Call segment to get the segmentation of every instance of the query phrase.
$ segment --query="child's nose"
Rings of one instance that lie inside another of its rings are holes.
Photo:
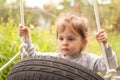
[[[65,38],[63,41],[63,45],[67,45],[68,43],[68,42]]]

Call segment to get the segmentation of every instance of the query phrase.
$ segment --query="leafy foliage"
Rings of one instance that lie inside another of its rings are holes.
[[[12,19],[10,22],[5,24],[4,21],[1,25],[0,23],[0,40],[1,38],[0,43],[0,66],[1,68],[3,64],[4,65],[7,61],[11,59],[16,52],[17,54],[18,48],[19,44],[18,46],[19,42],[18,43],[19,39],[17,35],[17,29],[16,31],[17,27],[14,27],[17,25],[13,24]],[[7,70],[5,70],[1,73],[0,74],[0,79],[3,80],[4,80],[4,79],[6,76],[8,72],[12,66],[12,64],[13,66],[15,62],[16,64],[15,60],[10,66],[5,69]]]

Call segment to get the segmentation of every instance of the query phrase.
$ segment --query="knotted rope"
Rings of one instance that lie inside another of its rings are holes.
[[[27,45],[25,42],[25,40],[23,36],[22,35],[21,40],[22,44],[20,49],[21,51],[22,50],[21,55],[21,59],[28,56],[28,54],[25,49],[26,49]],[[23,0],[20,0],[20,19],[21,17],[20,21],[21,19],[21,23],[24,27],[24,11],[23,2],[24,4]],[[22,49],[21,49],[21,48],[22,48]]]
[[[118,77],[116,76],[114,78],[115,73],[116,74],[116,70],[114,69],[110,69],[110,68],[107,57],[103,43],[100,43],[101,50],[104,58],[105,63],[107,70],[107,71],[104,77],[105,80],[109,80],[116,79],[114,80],[119,79],[120,80],[119,75]],[[94,5],[94,10],[96,21],[96,23],[98,31],[100,31],[101,28],[99,18],[98,11],[97,4],[96,0],[94,0],[93,4],[94,3],[93,7]]]
[[[28,53],[26,51],[27,44],[24,43],[24,38],[22,36],[21,39],[22,44],[19,49],[20,51],[11,59],[4,65],[0,68],[0,72],[2,72],[2,70],[3,70],[12,62],[20,55],[21,55],[21,58],[27,57],[28,55]],[[20,0],[20,14],[21,24],[24,25],[24,11],[23,4],[23,0]]]

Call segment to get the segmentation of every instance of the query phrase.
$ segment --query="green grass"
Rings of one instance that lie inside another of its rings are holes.
[[[19,51],[20,41],[20,37],[18,35],[17,26],[18,25],[11,21],[8,23],[4,23],[0,24],[0,67],[1,67],[8,61]],[[56,51],[57,49],[57,42],[56,40],[55,29],[53,25],[49,31],[49,29],[45,30],[43,30],[39,27],[35,28],[30,28],[31,33],[31,37],[33,44],[37,47],[37,51],[48,52]],[[119,47],[120,43],[120,33],[110,32],[106,33],[108,34],[108,41],[111,45],[113,49],[116,53],[119,63],[120,66],[120,57],[119,53],[120,51]],[[99,45],[96,40],[95,37],[94,38],[92,34],[91,36],[88,45],[86,47],[86,51],[97,54],[97,55],[101,55],[101,51],[100,50]],[[14,64],[18,62],[20,59],[20,57],[18,57],[15,61],[4,70],[0,73],[0,80],[5,80],[6,76]]]
[[[4,23],[0,24],[0,67],[2,67],[2,65],[3,65],[15,55],[13,54],[16,54],[18,50],[18,47],[20,42],[19,41],[19,37],[17,35],[17,29],[16,31],[17,28],[15,24],[13,26],[13,22],[11,22],[7,23],[6,24]],[[11,68],[16,62],[18,60],[14,61],[13,62],[13,63],[4,70],[3,70],[1,74],[0,72],[0,80],[4,80],[8,72]]]

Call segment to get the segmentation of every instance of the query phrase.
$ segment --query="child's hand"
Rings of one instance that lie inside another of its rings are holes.
[[[96,34],[96,38],[98,41],[103,43],[106,48],[108,46],[107,41],[107,35],[103,29],[102,29]]]
[[[29,32],[28,28],[20,24],[18,27],[18,32],[19,36],[23,37],[25,40],[29,40]]]

